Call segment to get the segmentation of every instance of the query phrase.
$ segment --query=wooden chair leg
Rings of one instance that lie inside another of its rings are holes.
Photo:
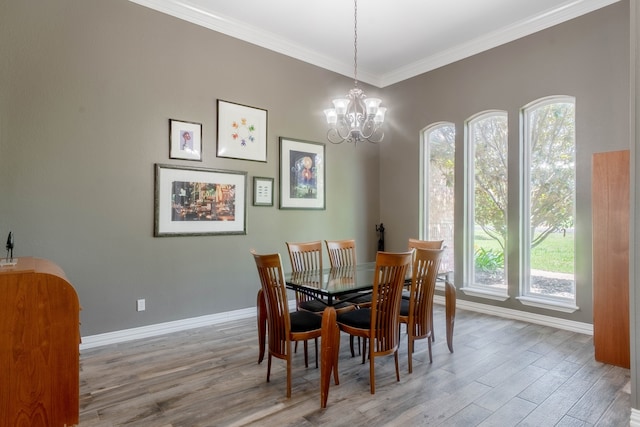
[[[413,341],[411,336],[408,336],[408,372],[412,374],[412,357],[414,341]]]
[[[433,303],[431,308],[430,315],[430,329],[431,337],[429,338],[431,342],[435,342],[435,336],[433,328],[434,323],[433,316]]]
[[[400,381],[399,368],[399,357],[397,347],[395,353],[394,351],[395,364],[396,374],[396,378],[398,382]]]
[[[257,294],[257,307],[258,313],[257,317],[258,327],[259,353],[258,361],[259,365],[264,359],[267,328],[266,321],[267,323],[267,315],[266,304],[263,293],[262,289],[260,289]]]
[[[375,394],[375,358],[370,356],[369,360],[370,368],[370,386],[371,394]],[[366,339],[363,340],[366,342]],[[363,357],[364,359],[364,355],[363,353]]]
[[[354,343],[354,336],[352,335],[350,335],[350,344],[351,356],[354,357],[355,357],[355,353],[354,348],[355,348]],[[358,343],[358,354],[361,354],[361,339],[358,335],[357,339]]]
[[[367,350],[367,338],[363,338],[362,341],[362,364],[365,364],[366,360]]]
[[[305,368],[308,368],[308,344],[306,339],[303,343],[304,351],[304,356]]]

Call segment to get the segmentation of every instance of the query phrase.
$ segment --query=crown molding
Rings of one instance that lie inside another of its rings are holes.
[[[504,44],[620,1],[621,0],[574,0],[563,3],[552,9],[484,35],[483,36],[407,65],[383,75],[374,74],[362,68],[358,68],[358,80],[380,88],[391,85]],[[253,44],[291,57],[348,77],[353,77],[353,65],[332,58],[300,45],[292,41],[236,20],[200,9],[178,0],[129,0],[129,1],[192,23]]]
[[[555,8],[525,20],[514,23],[506,27],[497,30],[465,43],[400,68],[392,72],[379,77],[381,88],[427,72],[521,38],[561,23],[570,20],[620,1],[621,0],[576,0],[562,4]]]

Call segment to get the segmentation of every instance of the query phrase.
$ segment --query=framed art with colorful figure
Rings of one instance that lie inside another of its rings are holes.
[[[173,119],[169,119],[170,151],[170,159],[180,159],[202,161],[202,125],[199,123],[177,120]]]
[[[155,164],[155,170],[154,237],[172,236],[203,235],[246,234],[246,172],[181,166],[162,164]]]
[[[325,209],[325,145],[320,143],[298,140],[280,136],[280,209]]]
[[[267,110],[234,103],[218,99],[217,104],[217,156],[245,160],[267,162]]]

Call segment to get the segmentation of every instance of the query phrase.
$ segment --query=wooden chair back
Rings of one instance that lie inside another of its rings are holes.
[[[409,308],[407,328],[411,336],[415,339],[424,338],[429,336],[432,329],[432,319],[430,315],[433,309],[433,299],[436,281],[443,252],[443,249],[421,249],[419,248],[414,250],[414,257],[412,269],[412,278],[410,290]]]
[[[322,270],[322,241],[314,241],[312,242],[299,242],[301,243],[286,242],[293,272],[299,272],[309,270]],[[301,292],[296,292],[296,307],[299,311],[301,302],[309,301],[313,299],[312,297]],[[318,277],[322,278],[321,273]]]
[[[393,253],[387,252],[377,252],[372,298],[370,332],[370,350],[374,357],[393,353],[397,350],[400,336],[399,325],[399,315],[400,301],[404,282],[412,261],[412,252]]]
[[[333,241],[325,240],[325,242],[329,256],[331,267],[350,266],[356,265],[356,245],[355,240],[351,239],[346,240],[335,240]]]
[[[411,238],[409,238],[408,245],[409,250],[414,249],[444,249],[444,240],[422,240]]]
[[[285,359],[291,354],[290,333],[291,328],[288,307],[288,301],[280,254],[269,254],[261,255],[253,253],[254,258],[260,280],[267,312],[268,334],[268,343],[269,351],[273,356]]]
[[[322,270],[322,245],[321,241],[315,241],[311,242],[306,242],[300,243],[286,242],[287,247],[291,263],[292,271],[296,272],[304,270]]]

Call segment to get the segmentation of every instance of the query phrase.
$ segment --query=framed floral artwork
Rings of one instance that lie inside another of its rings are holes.
[[[222,157],[245,160],[267,162],[267,110],[234,103],[218,99],[217,104],[217,156]]]

